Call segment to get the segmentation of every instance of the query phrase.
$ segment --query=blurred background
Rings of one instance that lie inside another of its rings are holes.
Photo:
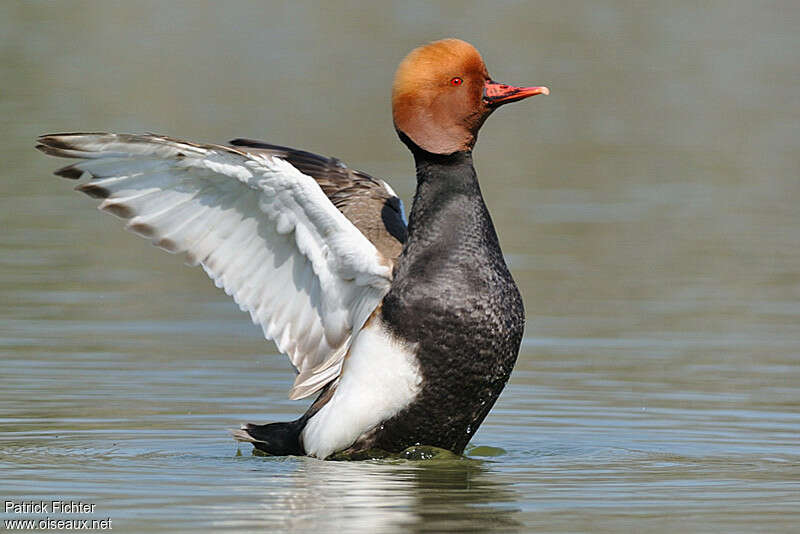
[[[69,497],[95,502],[122,527],[144,531],[240,528],[419,530],[673,530],[788,530],[796,521],[800,471],[800,333],[800,3],[789,1],[632,2],[555,2],[5,2],[0,5],[0,157],[0,354],[4,363],[0,391],[0,460],[8,475],[0,484],[4,495],[44,499]],[[65,131],[154,132],[208,143],[246,136],[333,156],[390,182],[409,207],[415,186],[413,162],[391,126],[390,88],[395,66],[412,47],[447,36],[468,40],[480,50],[494,79],[511,84],[549,86],[551,94],[504,107],[485,123],[475,153],[477,171],[505,253],[525,299],[527,335],[513,380],[473,442],[481,447],[466,464],[439,466],[367,464],[341,466],[300,459],[277,461],[239,455],[223,430],[244,421],[264,422],[300,414],[305,405],[285,400],[292,377],[290,366],[202,272],[124,232],[121,225],[51,172],[62,163],[33,150],[37,134]]]

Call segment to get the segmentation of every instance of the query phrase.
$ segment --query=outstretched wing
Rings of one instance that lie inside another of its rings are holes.
[[[37,148],[50,155],[82,159],[77,163],[61,169],[55,174],[69,178],[92,177],[76,189],[94,197],[104,199],[98,208],[129,220],[125,228],[152,240],[153,244],[174,253],[185,253],[189,264],[200,264],[212,279],[238,303],[289,358],[299,372],[289,397],[305,398],[338,377],[353,334],[359,330],[389,289],[394,258],[383,255],[329,199],[316,181],[276,154],[251,152],[232,147],[196,144],[160,136],[99,133],[95,134],[58,134],[41,136]]]
[[[395,259],[400,253],[407,237],[407,225],[402,201],[385,181],[373,177],[363,172],[348,168],[341,160],[304,151],[267,143],[256,140],[239,138],[229,141],[231,145],[249,152],[277,157],[290,163],[301,172],[315,179],[330,200],[376,247],[385,257]]]

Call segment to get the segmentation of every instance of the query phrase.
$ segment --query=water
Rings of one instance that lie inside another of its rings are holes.
[[[72,500],[96,504],[95,512],[78,518],[111,518],[114,531],[301,531],[648,532],[793,531],[800,517],[800,333],[800,192],[799,11],[793,2],[636,3],[492,4],[316,5],[207,4],[193,3],[5,4],[0,9],[0,121],[4,134],[0,183],[0,348],[0,492],[5,500]],[[387,178],[408,202],[414,185],[410,158],[391,130],[388,89],[396,62],[415,45],[450,34],[476,43],[498,81],[549,85],[553,94],[503,108],[486,123],[476,153],[479,177],[527,310],[526,338],[512,380],[462,461],[323,462],[305,458],[261,458],[232,442],[225,430],[241,423],[288,419],[305,408],[285,398],[292,377],[289,366],[201,272],[123,232],[119,224],[50,173],[59,163],[32,150],[33,138],[43,132],[81,130],[153,131],[211,142],[245,135],[338,156],[353,166]]]

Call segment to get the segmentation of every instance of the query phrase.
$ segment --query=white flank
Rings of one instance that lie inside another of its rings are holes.
[[[331,400],[310,419],[302,433],[303,444],[307,454],[322,459],[353,444],[360,436],[398,413],[410,404],[420,391],[422,378],[415,355],[415,348],[394,338],[379,321],[371,321],[357,334],[345,361],[339,383]]]

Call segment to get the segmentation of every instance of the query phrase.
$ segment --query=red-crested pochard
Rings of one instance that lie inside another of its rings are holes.
[[[414,156],[418,184],[407,225],[400,200],[386,182],[349,168],[336,159],[246,139],[236,139],[228,145],[199,144],[151,134],[78,133],[43,135],[37,148],[51,155],[81,160],[55,173],[70,179],[90,178],[76,189],[102,201],[98,208],[128,220],[126,227],[172,253],[185,253],[188,263],[197,264],[246,311],[293,364],[298,373],[290,393],[292,400],[318,394],[304,415],[295,421],[243,426],[233,436],[273,455],[308,455],[323,459],[337,452],[354,453],[374,448],[396,453],[414,445],[436,446],[461,454],[507,382],[519,350],[525,320],[522,299],[503,258],[492,221],[483,200],[472,162],[472,151],[481,123],[500,105],[550,91],[544,87],[516,87],[493,82],[476,48],[461,40],[445,39],[417,48],[400,63],[393,85],[392,104],[395,129]]]

